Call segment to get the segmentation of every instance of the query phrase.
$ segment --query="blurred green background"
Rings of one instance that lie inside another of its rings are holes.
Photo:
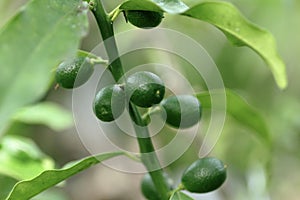
[[[282,92],[278,89],[269,70],[263,61],[251,49],[233,47],[221,32],[209,24],[179,16],[166,15],[161,27],[173,29],[188,35],[197,41],[206,49],[217,65],[226,87],[236,91],[265,116],[271,132],[274,143],[271,153],[264,145],[251,131],[240,125],[233,119],[228,117],[222,134],[211,155],[218,157],[228,165],[229,172],[227,181],[219,191],[204,195],[197,195],[194,199],[233,200],[247,199],[252,200],[266,199],[279,200],[283,199],[298,200],[300,195],[300,169],[300,98],[299,87],[300,83],[298,62],[300,53],[300,0],[255,0],[251,1],[233,0],[231,2],[238,7],[245,16],[253,22],[270,31],[276,38],[279,52],[286,64],[289,82],[289,87]],[[68,180],[64,187],[56,187],[35,198],[42,199],[62,200],[66,199],[79,200],[83,199],[98,200],[143,199],[139,190],[140,174],[126,174],[101,165],[92,168]],[[17,134],[32,138],[44,152],[53,158],[59,167],[69,161],[81,158],[89,154],[80,141],[74,127],[57,131],[41,125],[27,125],[19,121],[10,129],[8,134]],[[175,182],[179,181],[181,171],[196,158],[201,140],[201,136],[198,137],[182,158],[166,169]],[[0,27],[4,25],[7,20],[17,12],[26,1],[18,0],[19,1],[0,0]],[[63,105],[65,109],[72,110],[72,92],[61,89],[56,91],[51,88],[45,99]],[[89,33],[82,41],[81,48],[90,51],[102,40],[93,18],[90,14],[90,22]],[[11,188],[15,180],[4,176],[0,176],[0,199],[4,197]],[[121,14],[114,24],[116,33],[136,28],[125,22]],[[107,9],[111,10],[122,1],[115,0],[104,0]],[[166,142],[172,138],[173,130],[166,128],[163,132],[171,132],[159,139]],[[194,77],[190,70],[181,70],[188,77]],[[202,88],[202,83],[191,80],[195,87]],[[200,1],[186,0],[187,5],[194,5]]]

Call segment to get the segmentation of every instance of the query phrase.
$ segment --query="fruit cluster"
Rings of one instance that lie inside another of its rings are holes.
[[[120,116],[125,108],[125,102],[130,102],[142,108],[150,108],[158,104],[166,113],[166,122],[170,125],[177,128],[185,128],[193,126],[200,120],[201,112],[201,107],[199,102],[196,97],[190,95],[172,96],[163,100],[165,93],[165,87],[163,81],[156,75],[151,72],[142,71],[133,74],[126,78],[125,83],[121,85],[113,85],[102,88],[96,96],[94,103],[94,112],[99,119],[103,121],[112,121]]]
[[[125,83],[121,84],[108,85],[100,90],[97,94],[94,101],[93,108],[95,114],[100,121],[109,122],[115,120],[122,114],[126,106],[126,102],[131,102],[137,106],[145,108],[149,108],[158,105],[166,112],[166,123],[176,128],[187,128],[192,126],[199,122],[201,115],[201,105],[197,98],[191,95],[183,95],[171,96],[163,100],[165,93],[165,87],[163,81],[158,76],[151,72],[141,71],[133,74],[126,78]],[[73,88],[78,87],[83,84],[89,79],[93,72],[93,66],[87,57],[78,57],[72,60],[69,60],[60,64],[56,71],[56,80],[59,85],[65,88]]]
[[[164,99],[165,91],[165,87],[163,82],[158,76],[151,72],[141,71],[128,76],[122,84],[109,85],[101,89],[96,95],[93,105],[94,112],[98,119],[105,122],[109,122],[115,120],[122,114],[126,107],[126,103],[130,102],[139,107],[146,108],[153,108],[153,106],[159,106],[160,110],[164,110],[166,114],[166,123],[176,128],[187,128],[192,126],[199,122],[201,115],[201,105],[197,98],[191,95],[183,95],[171,96]],[[179,188],[187,190],[191,192],[202,193],[213,191],[222,185],[226,178],[226,167],[219,159],[207,157],[198,160],[188,167],[183,174]],[[65,88],[71,88],[78,87],[86,82],[90,77],[93,71],[93,64],[89,62],[88,58],[79,57],[71,61],[64,62],[57,67],[56,76],[56,80],[59,85]],[[159,200],[160,198],[149,174],[146,174],[142,181],[141,188],[145,197],[151,200]],[[168,181],[171,190],[173,185]],[[166,174],[164,179],[168,180]],[[77,81],[79,75],[80,80]]]
[[[125,108],[126,102],[131,102],[137,106],[145,108],[149,108],[155,105],[159,105],[166,113],[166,122],[170,125],[177,128],[187,128],[193,126],[200,120],[201,114],[201,105],[197,98],[191,95],[185,95],[171,96],[163,100],[165,93],[165,87],[163,81],[158,76],[151,72],[141,71],[133,74],[126,78],[125,83],[121,84],[109,85],[101,89],[96,95],[93,106],[94,112],[98,119],[105,122],[109,122],[118,118],[123,112]],[[88,62],[83,62],[89,59],[87,59],[80,57],[70,61],[64,62],[57,67],[56,76],[56,80],[59,85],[65,88],[71,88],[78,87],[86,82],[93,72],[93,66]]]

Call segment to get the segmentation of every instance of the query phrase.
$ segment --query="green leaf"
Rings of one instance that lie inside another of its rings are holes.
[[[283,89],[287,86],[287,80],[285,68],[285,65],[281,59],[278,54],[274,37],[268,32],[260,28],[247,20],[232,4],[224,2],[204,2],[196,5],[183,13],[181,14],[187,16],[207,22],[215,26],[225,33],[228,39],[234,44],[238,46],[248,46],[260,55],[270,68],[277,83],[280,88]]]
[[[188,6],[181,1],[179,0],[133,0],[129,0],[121,4],[119,8],[123,10],[140,10],[153,11],[160,12],[162,11],[173,14],[180,13],[181,13],[187,10],[188,8]]]
[[[107,159],[117,156],[126,154],[123,152],[114,152],[112,153],[108,153],[102,154],[95,156],[88,157],[76,162],[71,162],[61,169],[52,170],[48,170],[43,172],[39,175],[34,178],[27,180],[21,181],[16,184],[6,200],[12,200],[29,199],[34,196],[49,188],[70,177],[86,169]]]
[[[48,102],[41,102],[43,103],[36,104],[32,106],[29,106],[21,108],[13,117],[14,120],[25,123],[32,124],[40,124],[45,125],[51,128],[56,131],[60,131],[70,127],[73,125],[73,118],[71,113],[63,108],[59,105],[54,103]]]
[[[151,0],[155,3],[165,11],[165,12],[173,14],[180,13],[181,13],[187,10],[189,7],[184,3],[180,0]]]
[[[250,105],[240,96],[236,93],[228,89],[226,89],[226,112],[240,123],[248,127],[258,134],[256,135],[268,144],[269,144],[270,140],[270,135],[268,127],[266,122],[264,118],[259,111]],[[204,92],[196,94],[196,96],[199,100],[200,101],[203,108],[212,108],[211,101],[211,95],[224,95],[223,91],[213,91],[209,92]],[[218,105],[213,105],[214,108],[218,109]]]
[[[0,27],[2,27],[7,21],[11,17],[16,13],[18,9],[17,8],[21,5],[18,5],[23,3],[20,1],[13,1],[13,2],[9,0],[1,0],[0,3]]]
[[[33,141],[27,138],[18,136],[5,136],[2,140],[0,144],[0,174],[6,175],[14,178],[18,180],[22,180],[34,177],[35,176],[45,170],[52,169],[54,168],[54,163],[52,159],[42,153],[41,151]]]
[[[0,175],[0,189],[1,187],[0,194],[0,200],[4,200],[8,195],[11,190],[11,188],[15,185],[17,181],[14,178],[7,176]]]
[[[190,197],[182,192],[178,191],[179,192],[176,192],[171,196],[169,200],[192,200],[194,199]]]
[[[287,77],[284,63],[278,54],[275,40],[273,36],[267,31],[260,28],[252,23],[243,16],[236,7],[229,3],[225,2],[204,2],[190,8],[180,0],[128,0],[120,5],[120,10],[142,10],[155,11],[157,12],[162,11],[173,14],[179,14],[187,16],[207,22],[215,26],[221,30],[234,45],[239,46],[247,46],[254,50],[266,62],[274,76],[275,80],[280,88],[283,89],[287,87]]]
[[[37,100],[43,96],[49,87],[49,83],[53,77],[51,70],[67,57],[75,55],[79,45],[80,40],[86,33],[88,24],[87,17],[88,6],[79,0],[70,0],[66,1],[56,0],[32,0],[14,17],[0,30],[0,57],[1,63],[0,67],[1,71],[0,88],[1,93],[0,98],[0,135],[5,130],[12,115],[21,107]]]

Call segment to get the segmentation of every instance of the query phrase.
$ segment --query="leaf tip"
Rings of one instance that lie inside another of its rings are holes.
[[[279,82],[277,82],[278,87],[282,90],[285,90],[287,88],[288,84],[288,82],[286,76]]]
[[[280,67],[277,67],[277,71],[274,70],[273,73],[274,77],[278,87],[280,88],[278,89],[285,90],[287,88],[288,84],[288,80],[286,71],[286,67],[282,60],[280,58]]]

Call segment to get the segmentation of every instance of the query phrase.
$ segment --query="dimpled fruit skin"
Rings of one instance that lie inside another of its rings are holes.
[[[128,21],[133,25],[140,28],[153,28],[157,26],[161,23],[163,17],[163,13],[159,12],[148,11],[132,10],[131,10],[126,12],[126,16]]]
[[[149,173],[148,173],[143,176],[141,184],[141,190],[143,195],[149,200],[161,200],[161,198],[157,191]],[[167,180],[167,184],[168,184],[170,190],[174,189],[173,188],[172,185],[172,181],[168,176],[166,173],[163,173],[164,178]]]
[[[191,192],[200,193],[204,193],[212,191],[220,187],[224,182],[226,178],[226,166],[219,160],[215,158],[210,157],[206,157],[198,160],[193,163],[186,169],[182,176],[182,183],[187,190]]]
[[[130,101],[136,105],[142,107],[150,107],[156,104],[160,103],[164,96],[165,92],[165,87],[163,81],[156,75],[150,72],[143,71],[132,74],[128,77],[126,81],[126,93],[129,98],[130,96]]]
[[[110,85],[101,89],[96,96],[93,104],[93,108],[94,112],[98,119],[102,120],[100,121],[108,122],[112,121],[117,118],[121,115],[125,108],[125,96],[124,92],[120,86],[118,85]]]
[[[161,102],[161,106],[165,109],[167,116],[166,121],[168,124],[177,128],[187,128],[192,126],[199,122],[199,121],[201,117],[201,105],[197,98],[191,95],[179,95],[175,96],[172,96],[165,99]]]
[[[93,65],[87,62],[85,62],[86,57],[77,57],[77,58],[65,61],[60,64],[57,69],[55,77],[56,81],[61,87],[69,89],[78,87],[83,84],[89,79],[92,74],[94,70]]]

